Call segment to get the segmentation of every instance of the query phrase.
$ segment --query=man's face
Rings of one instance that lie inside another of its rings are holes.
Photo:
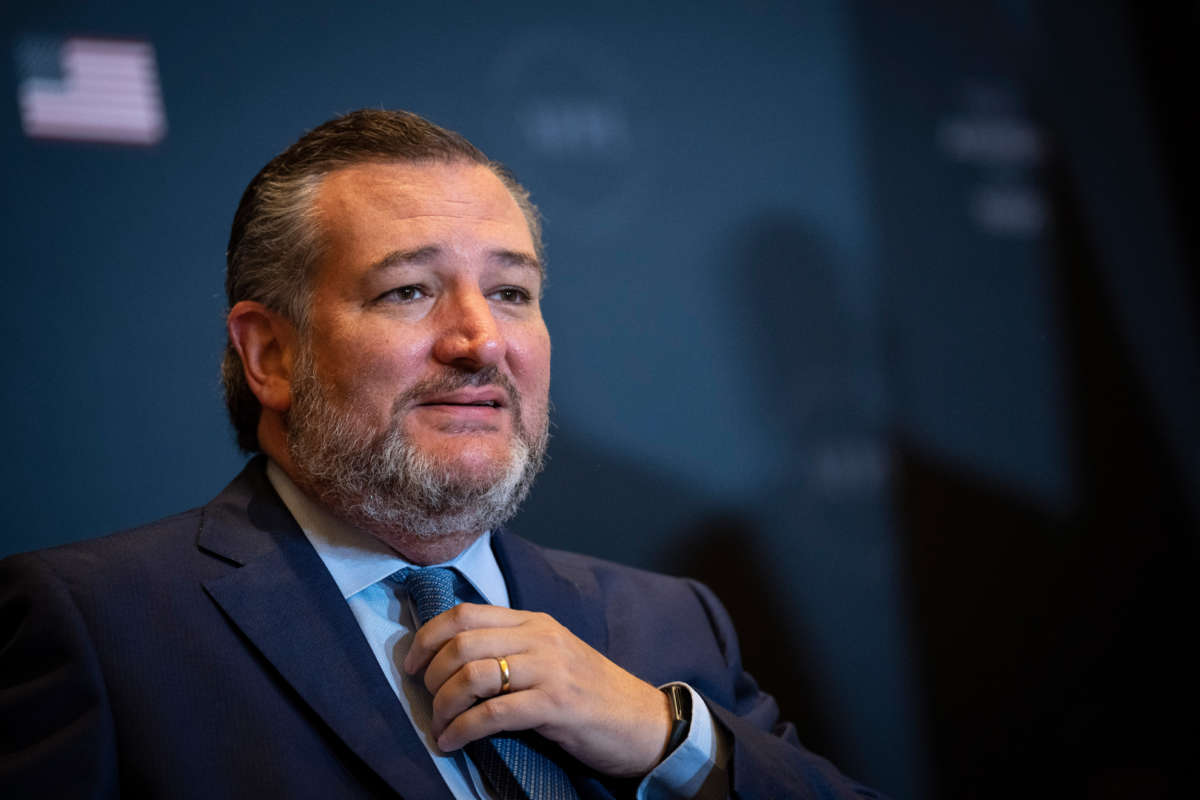
[[[293,407],[288,416],[289,449],[303,480],[336,506],[364,502],[354,493],[403,494],[415,468],[440,487],[442,511],[454,511],[456,492],[466,502],[521,475],[531,452],[538,462],[546,439],[551,342],[539,306],[542,276],[526,220],[502,182],[486,167],[465,163],[373,163],[337,170],[323,179],[314,205],[325,248],[312,285],[309,321],[292,385]],[[392,477],[362,482],[338,499],[333,472],[358,460],[357,470],[378,468],[380,464],[363,464],[363,455],[374,461],[397,460]],[[336,470],[321,462],[330,456],[342,460]],[[392,516],[397,525],[412,519]]]

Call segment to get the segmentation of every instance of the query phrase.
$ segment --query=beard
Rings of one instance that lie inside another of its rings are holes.
[[[311,349],[302,344],[295,364],[296,376],[292,386],[292,404],[285,416],[288,449],[300,486],[346,522],[376,534],[432,539],[453,533],[480,532],[497,527],[515,514],[543,465],[548,436],[548,414],[535,421],[536,430],[530,431],[524,425],[519,394],[511,380],[492,365],[476,372],[451,370],[410,387],[394,402],[392,415],[385,430],[374,430],[352,406],[332,399],[324,385],[317,379]],[[514,429],[506,460],[481,473],[418,448],[404,430],[401,412],[421,397],[486,385],[497,385],[507,393]]]

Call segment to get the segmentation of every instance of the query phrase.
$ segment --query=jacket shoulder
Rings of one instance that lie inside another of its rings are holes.
[[[557,572],[574,582],[586,595],[595,591],[609,597],[627,595],[633,598],[653,598],[658,602],[678,602],[693,606],[698,598],[704,605],[710,600],[717,602],[709,589],[694,579],[671,575],[575,552],[538,547],[548,564]]]
[[[274,496],[266,487],[265,471],[260,459],[253,459],[224,490],[208,503],[161,519],[111,534],[11,556],[0,561],[8,570],[48,569],[73,585],[107,583],[114,589],[120,589],[119,581],[128,581],[150,576],[186,575],[188,564],[200,565],[213,559],[203,553],[203,536],[214,529],[243,531],[255,499]]]
[[[107,565],[129,563],[127,559],[137,559],[142,554],[149,558],[168,550],[177,549],[184,541],[194,546],[204,510],[201,506],[149,523],[115,533],[8,556],[3,561],[18,564],[39,562],[65,572],[104,570]]]

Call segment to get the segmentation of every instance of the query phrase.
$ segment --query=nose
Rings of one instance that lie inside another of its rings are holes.
[[[477,289],[454,290],[443,297],[438,312],[438,329],[433,348],[433,357],[441,363],[472,371],[499,364],[503,360],[505,352],[505,341],[488,300]]]

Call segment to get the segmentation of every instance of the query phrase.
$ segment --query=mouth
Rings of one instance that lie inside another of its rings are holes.
[[[492,401],[487,401],[483,402],[468,402],[464,403],[452,402],[428,402],[417,404],[422,407],[441,406],[464,407],[473,407],[496,408],[501,407],[499,403]]]
[[[507,407],[507,398],[505,392],[497,387],[485,387],[478,389],[469,389],[431,396],[421,399],[416,405],[420,407],[444,407],[487,408],[498,409]]]

